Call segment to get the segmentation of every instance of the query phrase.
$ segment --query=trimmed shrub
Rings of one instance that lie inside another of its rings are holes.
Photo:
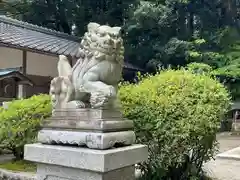
[[[149,151],[149,161],[140,165],[144,174],[143,179],[160,180],[165,180],[172,179],[181,180],[196,179],[201,173],[202,163],[212,158],[217,149],[216,136],[221,121],[221,117],[226,113],[230,103],[229,94],[222,84],[205,74],[192,74],[192,72],[187,70],[166,70],[154,76],[139,77],[141,81],[137,84],[130,84],[128,83],[120,85],[119,96],[122,102],[125,116],[130,119],[134,120],[136,134],[138,143],[142,143],[148,145]],[[40,95],[22,100],[16,100],[10,103],[8,109],[0,108],[0,144],[12,151],[17,158],[23,158],[23,148],[25,144],[36,142],[36,136],[39,129],[41,120],[50,116],[51,112],[50,98],[49,95]]]
[[[5,148],[13,153],[15,157],[19,159],[23,158],[23,153],[24,145],[26,144],[35,142],[36,136],[39,129],[41,120],[50,116],[51,112],[50,97],[47,95],[39,95],[37,96],[32,96],[30,99],[16,100],[13,101],[8,104],[8,109],[0,108],[0,144]]]
[[[136,134],[138,143],[142,143],[147,145],[149,149],[149,161],[141,165],[144,174],[143,179],[160,180],[166,180],[170,179],[177,180],[197,179],[201,175],[203,162],[210,160],[217,149],[216,134],[219,129],[221,118],[226,113],[230,103],[230,99],[227,91],[222,84],[206,75],[194,74],[186,70],[166,70],[154,76],[146,76],[137,84],[122,84],[119,92],[123,107],[124,113],[127,118],[134,120]]]

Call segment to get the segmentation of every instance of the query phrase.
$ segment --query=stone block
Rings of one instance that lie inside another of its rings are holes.
[[[134,166],[131,166],[122,168],[112,171],[106,173],[94,172],[78,169],[69,168],[55,165],[50,165],[40,164],[38,165],[37,180],[135,180],[134,171]]]
[[[148,155],[147,151],[147,147],[143,145],[133,145],[119,148],[115,148],[107,150],[96,150],[85,148],[74,147],[62,146],[51,145],[35,144],[25,145],[25,160],[31,161],[44,164],[49,164],[63,166],[73,168],[86,170],[98,172],[107,172],[121,168],[130,166],[146,160]]]
[[[133,121],[122,118],[122,114],[119,110],[111,109],[93,109],[86,108],[82,109],[55,109],[51,118],[44,120],[42,125],[43,129],[39,132],[38,137],[38,142],[45,144],[60,144],[69,145],[86,146],[92,149],[107,149],[111,148],[115,146],[125,146],[130,145],[134,143],[136,138],[133,129]]]
[[[35,174],[28,173],[22,172],[14,172],[9,170],[1,169],[0,170],[0,180],[37,180]]]
[[[81,109],[57,109],[53,110],[52,115],[54,117],[62,117],[71,119],[74,118],[76,119],[77,118],[80,120],[90,120],[107,119],[113,119],[111,120],[122,118],[122,114],[119,110],[107,109],[98,109],[85,108]]]
[[[64,144],[68,145],[87,146],[88,148],[95,149],[108,149],[113,147],[116,145],[125,146],[130,145],[134,143],[136,138],[134,132],[132,131],[111,132],[107,133],[89,132],[71,131],[63,130],[50,130],[44,129],[38,132],[38,141],[44,144]]]
[[[104,132],[121,131],[132,130],[133,128],[133,121],[129,120],[122,120],[124,119],[118,120],[107,119],[89,120],[70,119],[68,118],[52,118],[43,121],[43,125],[41,125],[45,128],[57,129],[59,130],[63,129],[80,130],[96,132]]]
[[[51,145],[35,144],[25,145],[25,160],[36,162],[38,165],[37,176],[37,180],[135,180],[135,170],[134,165],[141,162],[146,161],[148,157],[147,147],[143,145],[133,145],[125,147],[118,148],[114,148],[107,150],[96,150],[85,148],[62,146]]]
[[[216,155],[218,156],[215,156],[219,159],[223,159],[234,160],[240,161],[240,147],[238,147],[233,149],[232,149],[219,154]]]

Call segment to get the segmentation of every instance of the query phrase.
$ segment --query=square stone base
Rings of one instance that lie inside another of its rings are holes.
[[[135,170],[134,168],[135,164],[142,162],[147,160],[148,156],[147,147],[143,145],[133,145],[125,147],[108,149],[109,150],[95,150],[86,148],[74,147],[51,145],[35,144],[25,146],[25,160],[36,162],[38,165],[37,176],[38,180],[134,180],[135,176]]]
[[[39,164],[38,166],[37,175],[37,180],[135,180],[135,174],[134,176],[135,168],[134,166],[125,167],[105,173],[95,172],[91,172],[89,171],[76,169],[63,167],[62,166],[52,165]]]

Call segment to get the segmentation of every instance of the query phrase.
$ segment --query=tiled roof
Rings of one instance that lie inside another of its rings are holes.
[[[16,46],[20,48],[25,48],[40,51],[47,53],[51,53],[59,55],[65,55],[75,57],[78,55],[78,51],[80,39],[74,36],[48,29],[17,20],[4,16],[0,16],[0,43],[11,46]]]
[[[21,81],[26,84],[33,85],[33,83],[29,78],[25,76],[20,72],[21,70],[21,68],[7,68],[5,69],[0,69],[0,80],[8,77],[15,77],[19,79]]]
[[[0,16],[0,45],[2,44],[10,47],[15,46],[13,47],[33,50],[38,52],[54,54],[59,55],[63,55],[75,57],[79,57],[79,47],[80,47],[79,43],[81,39],[75,36],[70,35],[42,27],[25,22],[17,20],[1,15]],[[132,65],[132,64],[125,62],[124,68],[130,69],[136,71],[141,69]]]

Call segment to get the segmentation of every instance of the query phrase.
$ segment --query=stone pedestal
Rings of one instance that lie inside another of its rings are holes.
[[[43,129],[39,132],[38,137],[38,141],[44,144],[62,144],[69,145],[86,146],[92,149],[107,149],[111,148],[115,146],[124,146],[133,144],[135,141],[135,134],[133,130],[133,122],[129,120],[122,118],[122,114],[117,110],[95,109],[68,109],[66,110],[63,109],[59,110],[55,110],[52,117],[48,119],[43,122]]]
[[[147,147],[143,145],[133,145],[135,141],[135,134],[133,130],[133,122],[122,118],[120,111],[101,109],[71,109],[66,110],[55,110],[52,117],[44,121],[42,126],[43,128],[38,134],[38,140],[39,144],[25,145],[25,159],[37,163],[37,180],[135,180],[135,164],[146,161],[148,157]]]
[[[37,172],[37,180],[135,180],[135,164],[147,160],[147,150],[146,146],[140,145],[134,145],[118,148],[114,148],[107,150],[95,150],[87,148],[72,147],[64,146],[49,145],[37,144],[30,145],[25,145],[25,159],[31,161],[38,163]]]

